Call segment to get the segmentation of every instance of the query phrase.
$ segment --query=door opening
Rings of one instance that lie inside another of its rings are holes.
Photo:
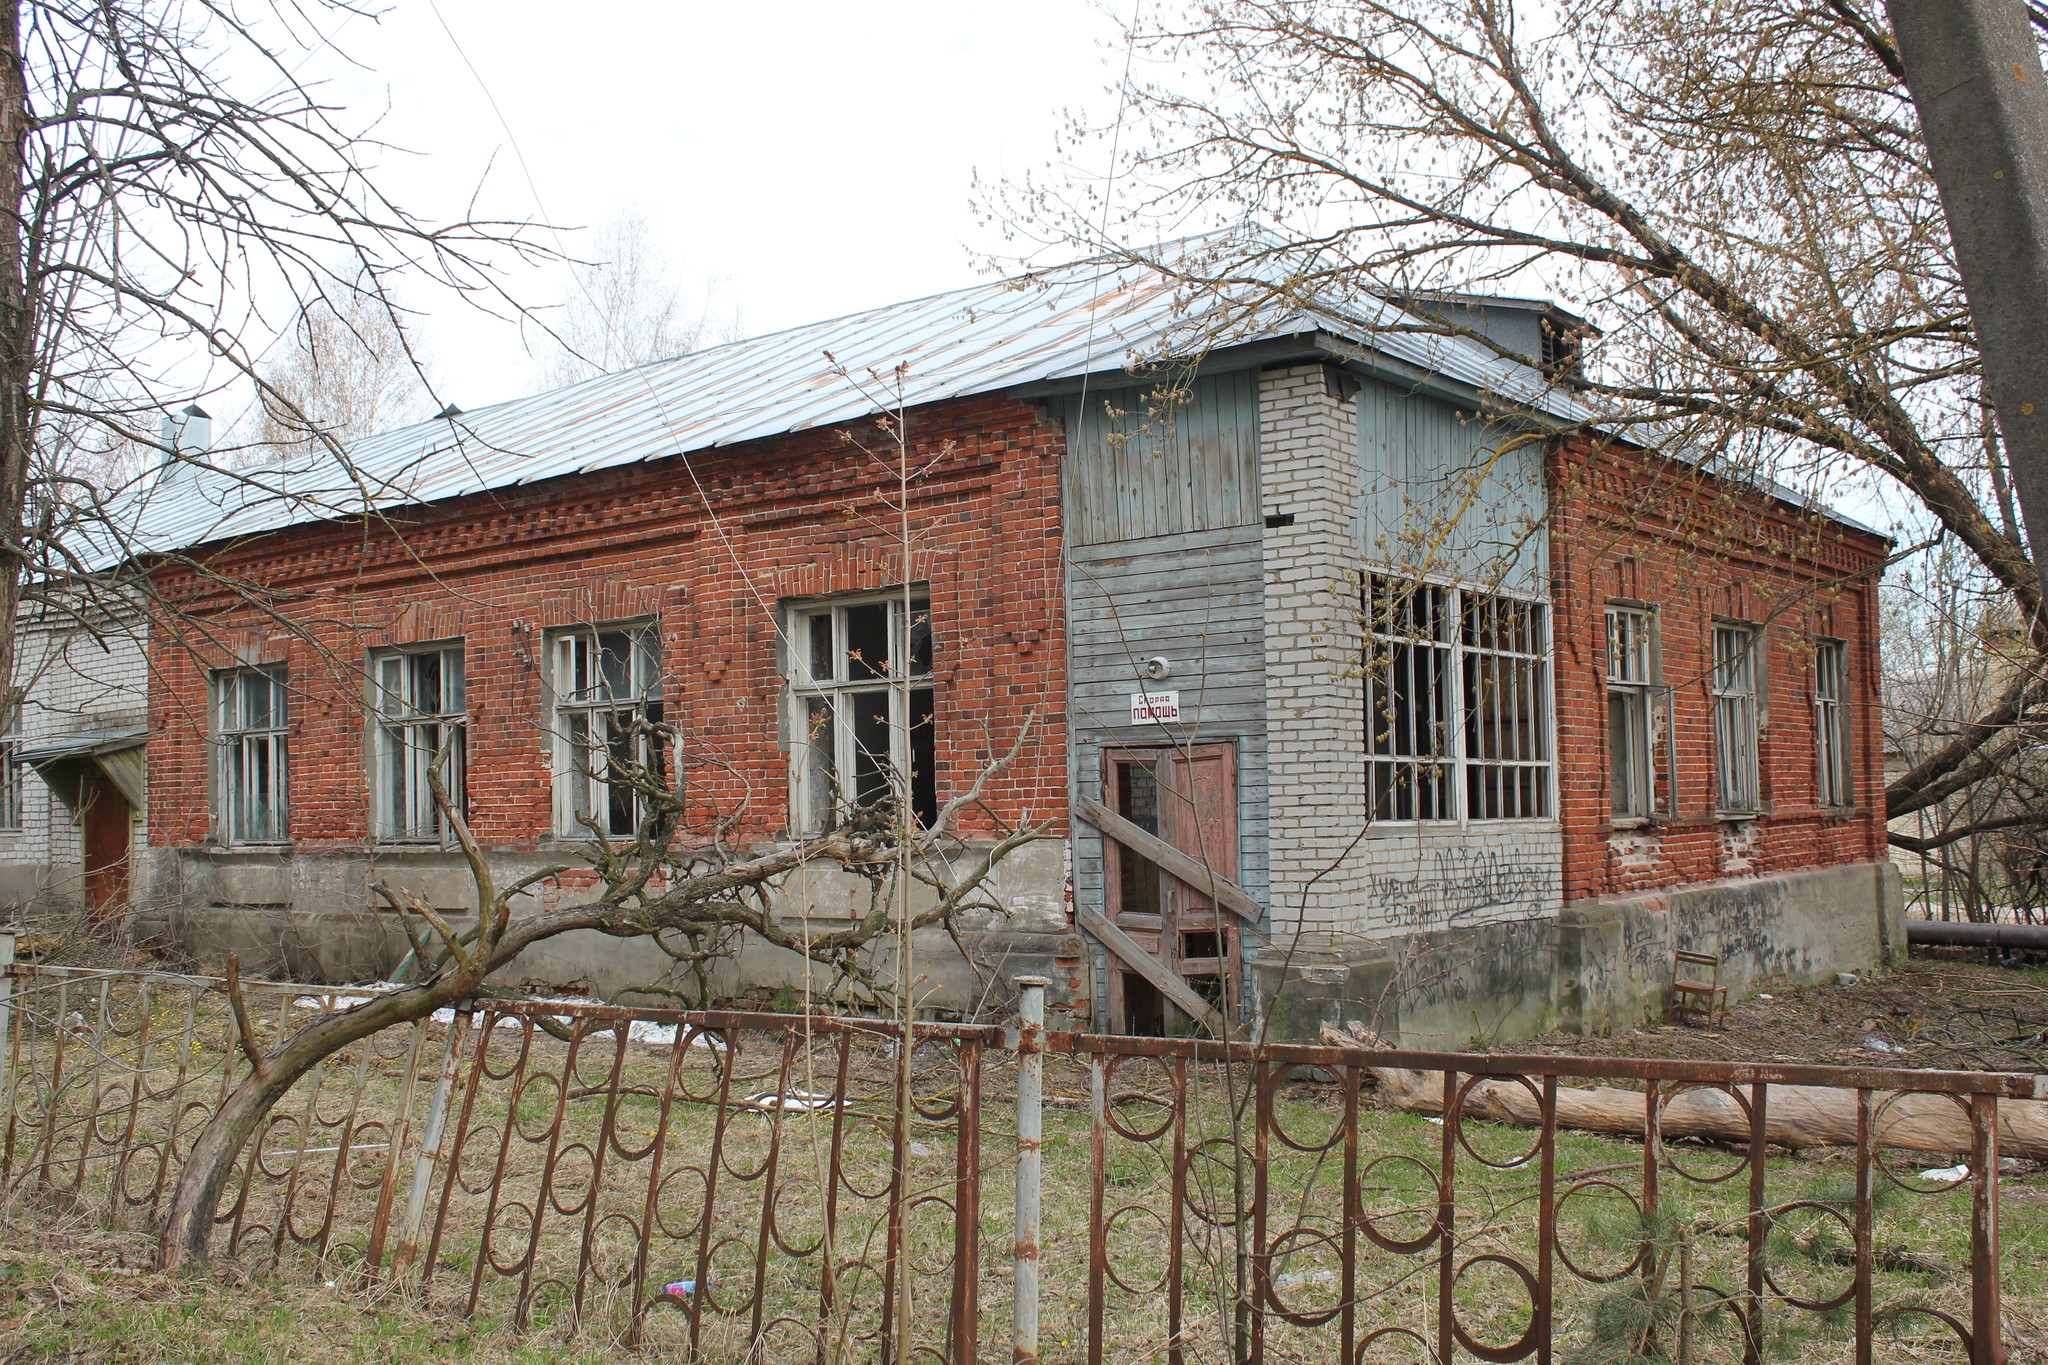
[[[1230,883],[1238,878],[1234,745],[1218,744],[1190,747],[1125,747],[1104,751],[1104,805]],[[1231,1021],[1235,1020],[1242,990],[1238,924],[1234,915],[1199,887],[1167,873],[1149,859],[1105,837],[1105,885],[1108,918]],[[1183,1036],[1206,1030],[1143,976],[1112,957],[1109,987],[1110,1029],[1117,1033]]]

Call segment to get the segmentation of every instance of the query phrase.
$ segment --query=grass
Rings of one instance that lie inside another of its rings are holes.
[[[0,1278],[0,1360],[578,1361],[617,1358],[635,1304],[671,1280],[709,1278],[709,1297],[657,1304],[643,1321],[639,1349],[679,1358],[691,1335],[686,1306],[704,1304],[697,1345],[704,1360],[808,1360],[822,1335],[835,1359],[874,1359],[883,1311],[896,1061],[877,1038],[854,1047],[842,1110],[764,1112],[743,1102],[758,1091],[834,1091],[836,1042],[795,1053],[785,1076],[779,1036],[742,1038],[739,1064],[705,1047],[688,1049],[676,1074],[689,1100],[663,1106],[671,1049],[588,1037],[580,1065],[558,1084],[566,1048],[545,1036],[494,1035],[488,1070],[457,1088],[466,1131],[456,1182],[432,1185],[426,1237],[440,1225],[429,1277],[371,1284],[363,1272],[371,1219],[386,1188],[402,1210],[445,1028],[342,1053],[276,1118],[253,1169],[231,1194],[211,1272],[169,1277],[150,1272],[154,1161],[144,1149],[123,1195],[115,1155],[189,1130],[228,1056],[226,1020],[206,1003],[115,994],[67,1034],[49,1007],[20,1061]],[[1183,1115],[1187,1222],[1179,1242],[1183,1344],[1194,1361],[1230,1358],[1241,1237],[1271,1244],[1276,1291],[1297,1316],[1333,1313],[1342,1305],[1343,1109],[1334,1086],[1285,1082],[1264,1152],[1232,1116],[1246,1073],[1191,1065]],[[1112,1361],[1162,1359],[1172,1328],[1164,1288],[1172,1252],[1171,1071],[1132,1059],[1108,1083],[1123,1127],[1169,1130],[1155,1142],[1111,1134],[1104,1145],[1104,1242],[1117,1278],[1104,1292],[1104,1338]],[[1093,1136],[1084,1064],[1048,1058],[1040,1337],[1048,1361],[1080,1359],[1087,1342]],[[911,1334],[920,1347],[944,1349],[950,1288],[956,1155],[951,1049],[926,1045],[913,1056],[918,1101],[903,1162],[913,1198],[898,1229],[912,1273]],[[1456,1161],[1460,1255],[1501,1255],[1536,1266],[1537,1169],[1530,1132],[1472,1124]],[[1420,1117],[1365,1109],[1357,1119],[1357,1186],[1367,1224],[1390,1240],[1423,1236],[1435,1215],[1444,1128]],[[994,1051],[984,1056],[978,1296],[983,1357],[1008,1355],[1014,1063]],[[1665,1170],[1662,1200],[1691,1235],[1698,1279],[1739,1291],[1745,1267],[1746,1176],[1708,1185]],[[1403,1325],[1433,1338],[1438,1280],[1434,1250],[1390,1251],[1357,1238],[1358,1332]],[[1967,1268],[1969,1195],[1962,1187],[1891,1198],[1876,1212],[1876,1245]],[[2031,1185],[2008,1185],[2005,1264],[2009,1310],[2030,1322],[2048,1294],[2048,1225]],[[1457,1282],[1458,1318],[1478,1341],[1500,1346],[1527,1325],[1527,1294],[1511,1270],[1483,1261]],[[1770,1260],[1784,1287],[1824,1298],[1850,1274],[1811,1253],[1847,1239],[1828,1212],[1790,1218]],[[1630,1253],[1597,1224],[1627,1220],[1628,1201],[1597,1184],[1567,1200],[1558,1220],[1563,1251],[1588,1269],[1625,1265]],[[1561,1132],[1555,1148],[1560,1191],[1587,1179],[1640,1188],[1641,1145]],[[1830,1197],[1852,1170],[1839,1154],[1770,1159],[1767,1192],[1773,1203]],[[1778,1306],[1768,1315],[1810,1365],[1850,1359],[1843,1323]],[[1968,1312],[1964,1277],[1880,1271],[1876,1299]],[[1293,1324],[1271,1314],[1262,1325],[1269,1360],[1334,1360],[1338,1326]],[[1578,1342],[1608,1288],[1580,1282],[1558,1267],[1558,1343]],[[1882,1348],[1888,1360],[1959,1358],[1920,1326]],[[62,1135],[45,1178],[29,1121],[54,1096]],[[1735,1168],[1740,1154],[1674,1143],[1672,1158],[1697,1175]],[[1725,1329],[1702,1338],[1700,1362],[1740,1357]],[[1261,1177],[1268,1195],[1263,1229],[1238,1215]],[[657,1215],[643,1272],[634,1269],[650,1188]],[[114,1063],[139,1061],[150,1083],[139,1101]],[[289,1027],[293,1002],[265,1001],[265,1029]],[[57,1042],[72,1058],[67,1080],[51,1089]],[[828,1192],[834,1295],[824,1296]],[[1898,1154],[1906,1173],[1947,1161]],[[345,1134],[358,1149],[337,1173],[335,1152]],[[778,1196],[763,1208],[770,1160]]]

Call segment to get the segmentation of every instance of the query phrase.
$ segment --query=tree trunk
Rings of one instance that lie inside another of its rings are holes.
[[[384,1029],[423,1018],[469,995],[477,982],[451,977],[414,989],[393,993],[314,1021],[263,1060],[234,1089],[198,1135],[177,1179],[159,1244],[159,1265],[164,1271],[206,1256],[220,1196],[238,1157],[277,1101],[330,1054]]]
[[[1791,1149],[1825,1146],[1854,1146],[1857,1141],[1857,1093],[1828,1087],[1771,1085],[1766,1113],[1767,1141]],[[1973,1144],[1968,1115],[1952,1098],[1938,1094],[1903,1094],[1878,1114],[1876,1140],[1881,1147],[1946,1155],[1969,1152]],[[1660,1132],[1663,1137],[1699,1137],[1745,1143],[1750,1137],[1750,1117],[1725,1090],[1690,1088],[1674,1096],[1661,1111]],[[1640,1138],[1644,1135],[1645,1101],[1643,1093],[1607,1088],[1558,1087],[1556,1121],[1563,1128]],[[1487,1080],[1475,1083],[1464,1097],[1464,1113],[1469,1118],[1534,1127],[1542,1123],[1538,1099],[1516,1081]],[[2000,1150],[2004,1155],[2048,1161],[2048,1103],[2007,1098],[1998,1104]],[[1398,1109],[1431,1115],[1443,1112],[1442,1073],[1372,1067],[1380,1097]]]
[[[0,727],[11,729],[21,693],[16,681],[17,628],[28,547],[25,542],[26,494],[35,433],[28,403],[36,326],[27,273],[28,249],[24,194],[26,142],[29,115],[21,32],[21,6],[0,0],[0,220],[0,330]]]
[[[1887,0],[1898,51],[1918,113],[1977,336],[1986,390],[1993,403],[2037,569],[2048,584],[2048,371],[2048,332],[2040,323],[2048,314],[2048,90],[2024,0]]]

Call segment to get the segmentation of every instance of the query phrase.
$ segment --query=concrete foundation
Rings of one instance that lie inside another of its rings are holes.
[[[182,849],[145,852],[127,932],[136,944],[159,946],[203,968],[221,966],[232,953],[249,975],[334,985],[390,979],[409,954],[409,942],[393,914],[372,908],[376,882],[423,898],[458,927],[472,922],[476,894],[466,866],[447,852],[274,853]],[[1048,1005],[1060,1011],[1087,1007],[1081,946],[1066,922],[1064,850],[1052,840],[1011,853],[990,880],[1006,913],[963,916],[958,942],[941,928],[913,934],[908,972],[899,973],[894,939],[875,943],[866,968],[881,981],[908,980],[916,1008],[931,1015],[994,1017],[1009,1009],[1011,977],[1025,973],[1053,979]],[[704,981],[678,979],[673,961],[649,940],[578,931],[535,944],[498,978],[503,985],[651,1004],[671,1002],[635,989],[684,986],[719,998],[751,989],[824,999],[833,993],[829,973],[801,955],[752,940]],[[807,920],[821,933],[838,931],[867,907],[868,883],[833,869],[791,878],[778,902],[792,931]],[[493,854],[493,875],[503,885],[574,856],[546,852]],[[536,893],[512,901],[515,916],[541,909]],[[913,909],[929,900],[921,888]]]
[[[1568,903],[1557,916],[1374,939],[1302,935],[1272,942],[1252,961],[1252,993],[1274,1039],[1312,1039],[1324,1023],[1360,1021],[1401,1046],[1457,1048],[1486,1045],[1555,1029],[1599,1034],[1662,1021],[1668,1014],[1674,952],[1687,949],[1721,956],[1721,979],[1734,998],[1774,984],[1822,983],[1841,971],[1865,971],[1898,965],[1907,953],[1898,869],[1887,862],[1840,866],[1771,877],[1732,879],[1638,896]]]

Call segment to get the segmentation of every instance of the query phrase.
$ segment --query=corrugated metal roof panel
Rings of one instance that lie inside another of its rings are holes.
[[[305,522],[433,501],[790,433],[859,417],[895,404],[916,405],[1109,370],[1191,349],[1175,282],[1143,267],[1086,264],[922,298],[732,343],[366,438],[353,446],[347,472],[327,457],[231,471],[182,466],[158,476],[116,512],[116,524],[133,529],[128,553],[185,548]],[[1316,331],[1566,421],[1591,421],[1591,411],[1532,367],[1508,361],[1464,338],[1385,329],[1426,325],[1382,299],[1359,295],[1328,307],[1254,309],[1228,339],[1233,344]]]

